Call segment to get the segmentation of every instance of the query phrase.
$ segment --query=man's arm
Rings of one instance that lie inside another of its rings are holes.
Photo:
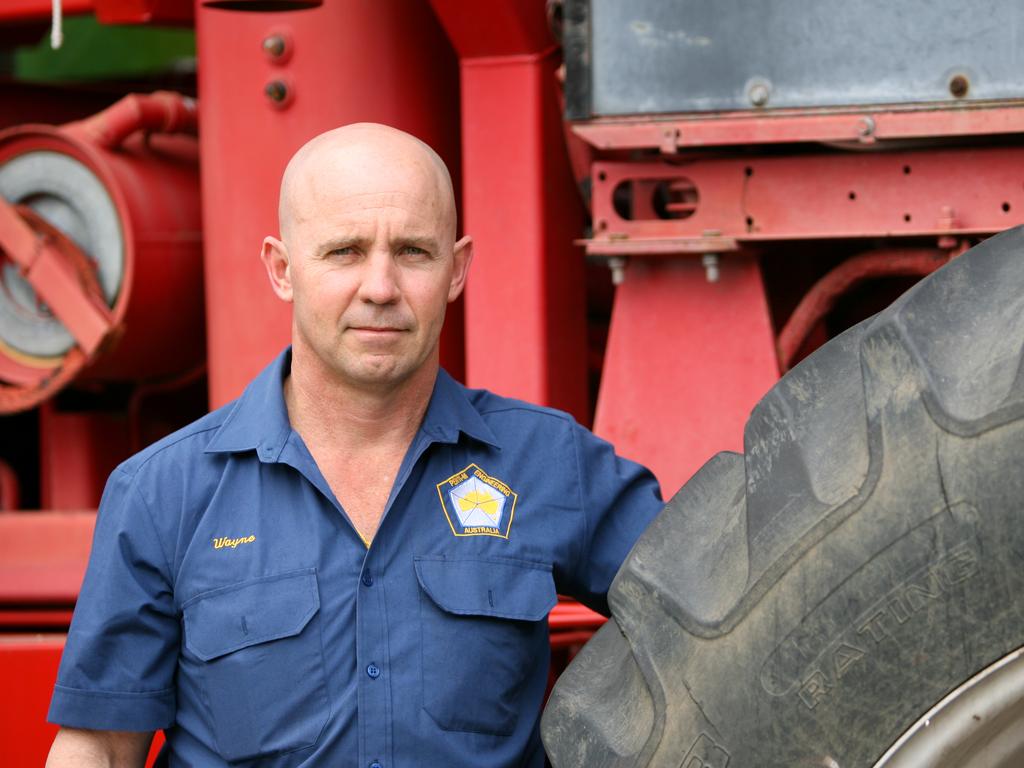
[[[140,768],[144,765],[153,736],[153,732],[119,732],[61,728],[58,732],[48,756],[45,768]]]

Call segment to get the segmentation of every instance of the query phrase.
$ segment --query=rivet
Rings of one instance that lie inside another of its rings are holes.
[[[272,34],[263,39],[262,46],[264,52],[273,59],[277,59],[284,55],[287,47],[286,42],[283,36],[278,34]]]

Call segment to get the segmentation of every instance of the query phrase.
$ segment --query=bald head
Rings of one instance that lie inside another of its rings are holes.
[[[279,222],[281,237],[288,245],[296,225],[312,216],[316,216],[323,206],[331,204],[331,196],[338,194],[400,194],[407,191],[430,200],[443,228],[454,241],[456,228],[456,213],[452,181],[445,163],[433,149],[416,137],[392,127],[373,123],[357,123],[340,127],[319,135],[302,146],[289,161],[282,179],[279,203]]]

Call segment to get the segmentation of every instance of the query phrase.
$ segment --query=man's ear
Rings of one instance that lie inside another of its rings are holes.
[[[290,276],[290,258],[285,245],[282,241],[268,235],[263,242],[261,256],[273,289],[276,295],[284,301],[289,302],[293,301],[293,291]]]
[[[472,238],[466,235],[456,243],[453,250],[454,263],[448,295],[448,303],[453,302],[460,296],[463,291],[473,255],[473,247]]]

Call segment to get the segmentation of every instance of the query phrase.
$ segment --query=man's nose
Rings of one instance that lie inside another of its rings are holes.
[[[374,251],[364,263],[364,270],[360,287],[360,298],[365,301],[377,304],[388,304],[397,301],[400,294],[397,271],[397,267],[390,253]]]

